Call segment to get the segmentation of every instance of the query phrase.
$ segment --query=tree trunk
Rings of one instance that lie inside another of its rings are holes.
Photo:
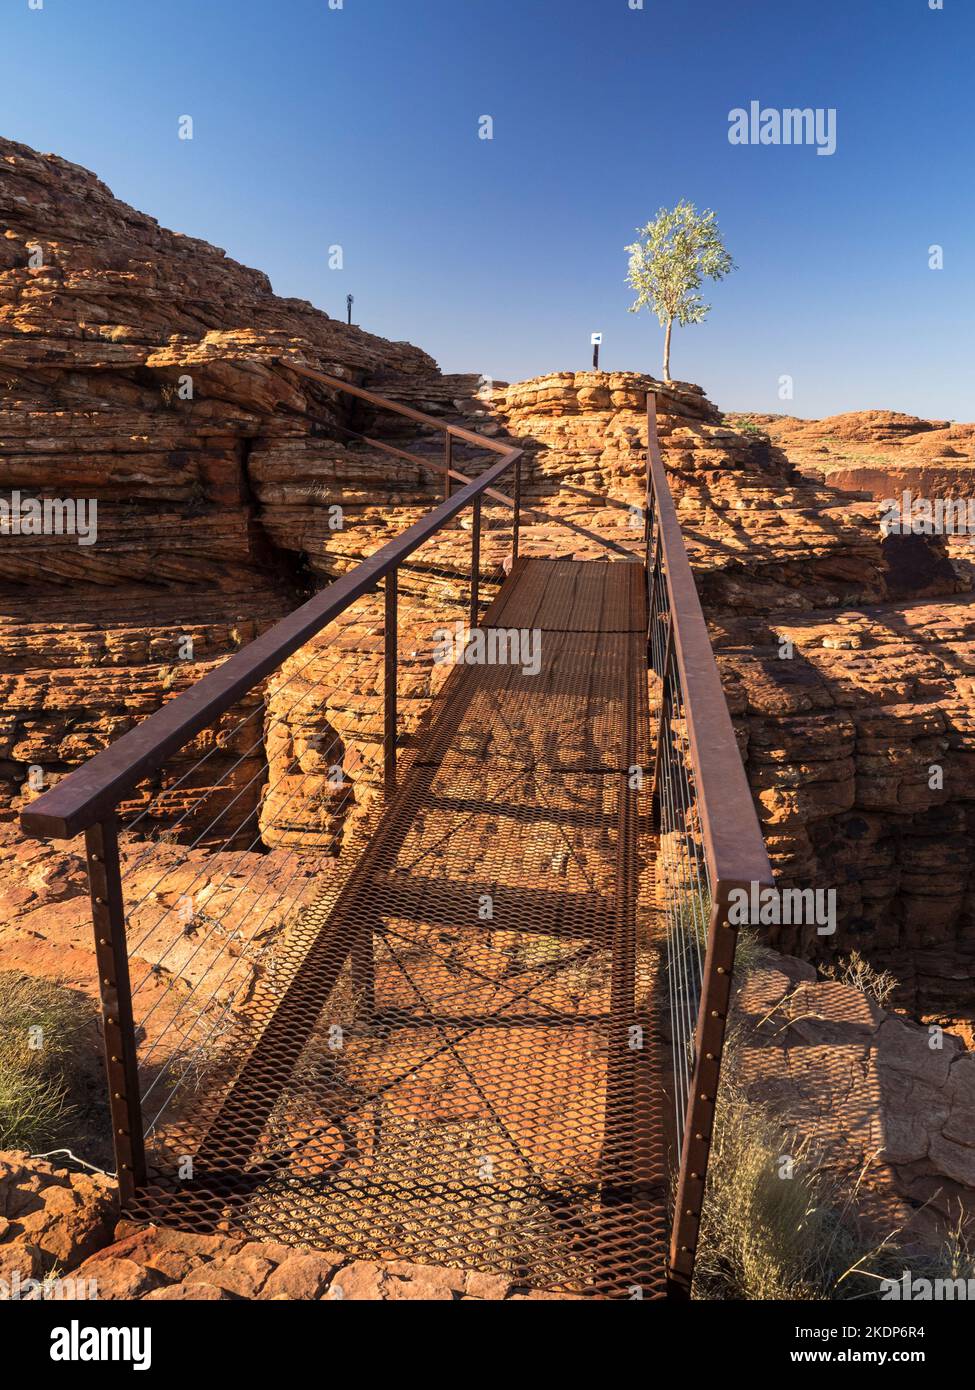
[[[663,370],[663,380],[670,383],[670,355],[671,337],[673,322],[671,317],[667,322],[664,347]]]

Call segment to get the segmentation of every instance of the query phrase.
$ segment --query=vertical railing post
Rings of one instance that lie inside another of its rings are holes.
[[[470,618],[469,627],[471,631],[477,629],[479,614],[480,543],[481,539],[481,497],[479,493],[474,499],[472,506],[472,544]]]
[[[661,804],[662,762],[667,753],[665,744],[672,737],[670,728],[672,699],[670,695],[674,678],[673,667],[673,621],[669,617],[660,680],[660,707],[653,756],[650,809],[650,823],[659,830],[661,826]]]
[[[652,450],[657,446],[656,419],[656,395],[652,392],[647,392],[647,453],[645,477],[645,507],[644,542],[645,562],[648,572],[650,567],[651,535],[651,527],[653,504],[653,487],[651,461]]]
[[[445,471],[444,478],[444,499],[449,500],[452,488],[451,472],[453,465],[453,437],[448,429],[445,435],[444,454]]]
[[[729,920],[729,896],[732,888],[748,886],[717,883],[711,910],[706,954],[702,979],[702,990],[695,1034],[695,1055],[684,1126],[670,1255],[671,1280],[679,1293],[690,1294],[713,1132],[715,1109],[731,994],[732,980],[738,930]]]
[[[520,454],[515,461],[514,470],[513,509],[512,558],[512,563],[517,560],[519,552],[520,530],[521,484],[521,468],[522,458]]]
[[[397,706],[398,638],[397,626],[398,610],[398,568],[390,571],[385,580],[384,703],[384,793],[389,798],[397,788]]]
[[[123,1208],[147,1177],[125,921],[116,818],[112,815],[86,831],[85,838],[96,958],[103,1017],[103,1036],[120,1198]]]

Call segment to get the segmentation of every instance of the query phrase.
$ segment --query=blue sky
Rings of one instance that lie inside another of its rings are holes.
[[[938,12],[925,0],[647,0],[635,11],[630,0],[345,0],[337,10],[326,0],[97,0],[0,0],[0,133],[93,168],[117,195],[175,229],[207,239],[269,274],[277,293],[305,298],[338,317],[354,293],[356,322],[384,336],[417,342],[450,371],[477,371],[508,380],[590,365],[589,332],[604,332],[604,367],[658,371],[663,334],[653,317],[629,315],[623,247],[654,211],[683,197],[714,210],[739,269],[708,296],[714,307],[707,324],[675,331],[672,372],[702,384],[719,405],[813,416],[877,406],[971,421],[975,358],[973,0],[947,0]],[[834,107],[838,150],[829,158],[806,146],[731,146],[728,113],[754,100],[768,107]],[[944,246],[945,269],[928,269],[930,245]],[[328,247],[343,246],[344,270],[328,269]],[[482,114],[494,117],[494,140],[477,139]],[[178,119],[194,119],[193,141],[177,139]],[[794,379],[793,402],[778,399],[783,375]]]

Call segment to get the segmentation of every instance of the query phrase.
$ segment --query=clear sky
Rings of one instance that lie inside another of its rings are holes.
[[[674,330],[673,373],[701,383],[722,408],[781,411],[812,416],[877,406],[972,421],[975,356],[975,179],[975,0],[833,0],[642,0],[504,0],[341,0],[228,0],[42,0],[0,0],[0,133],[93,168],[118,196],[180,231],[207,239],[269,274],[275,289],[342,316],[347,292],[355,294],[355,321],[378,334],[419,343],[449,371],[476,371],[507,380],[590,365],[589,332],[602,330],[604,367],[658,371],[662,334],[654,318],[629,314],[623,246],[656,210],[683,197],[714,210],[739,269],[708,296],[714,307],[706,325]],[[828,158],[808,146],[730,145],[729,112],[754,100],[766,107],[836,108],[837,151]],[[944,247],[944,270],[929,269],[929,246]],[[343,246],[344,270],[328,269],[331,245]],[[194,117],[194,139],[177,138],[182,115]],[[794,400],[778,399],[783,375],[794,378]],[[482,115],[494,120],[494,139],[477,138]]]

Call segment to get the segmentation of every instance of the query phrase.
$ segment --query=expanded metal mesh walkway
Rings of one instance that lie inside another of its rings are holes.
[[[656,1022],[658,952],[653,937],[653,842],[649,834],[650,721],[647,697],[646,597],[642,566],[628,563],[518,560],[487,614],[468,663],[455,664],[401,767],[400,784],[343,880],[334,874],[291,927],[286,959],[249,1008],[230,1043],[220,1085],[211,1077],[164,1142],[172,1157],[194,1155],[192,1182],[154,1183],[139,1193],[132,1213],[207,1230],[225,1223],[252,1235],[307,1243],[364,1257],[387,1256],[501,1272],[534,1287],[619,1297],[653,1297],[664,1293],[668,1222],[663,1049]]]

